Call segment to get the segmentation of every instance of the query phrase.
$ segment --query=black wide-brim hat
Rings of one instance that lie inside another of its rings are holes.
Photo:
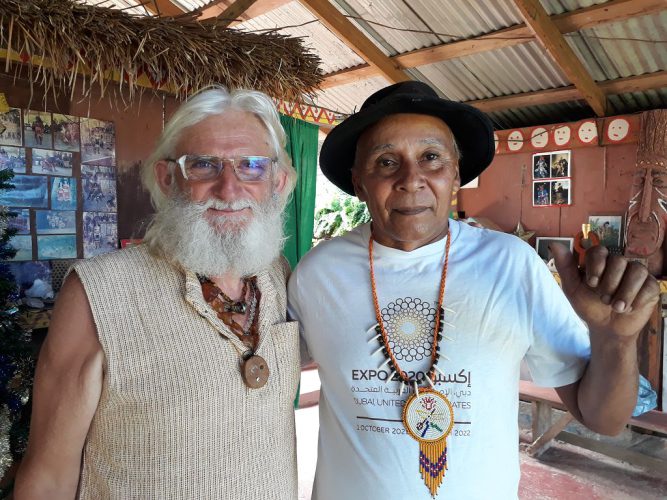
[[[440,98],[434,90],[425,83],[417,81],[407,81],[395,84],[382,89],[371,95],[363,104],[358,112],[350,116],[337,126],[327,136],[320,151],[320,167],[327,178],[334,184],[345,192],[354,195],[351,171],[355,157],[358,138],[366,129],[387,116],[400,113],[423,114],[438,117],[449,126],[459,147],[461,158],[459,162],[459,170],[462,186],[474,179],[490,164],[494,156],[495,148],[492,123],[486,115],[472,106]]]

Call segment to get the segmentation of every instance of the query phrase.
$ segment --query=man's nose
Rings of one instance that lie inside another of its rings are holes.
[[[651,204],[653,192],[653,188],[651,175],[648,171],[645,177],[642,190],[641,204],[639,210],[639,217],[641,222],[646,222],[649,220],[651,212]]]
[[[425,185],[425,181],[423,173],[419,164],[416,160],[403,160],[397,172],[398,178],[396,182],[396,187],[401,190],[410,191],[417,191],[422,189]]]
[[[226,163],[219,175],[215,180],[215,183],[213,189],[220,199],[232,199],[242,190],[242,182],[238,178],[231,163]]]

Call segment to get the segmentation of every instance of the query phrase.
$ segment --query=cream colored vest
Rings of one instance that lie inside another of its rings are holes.
[[[293,403],[300,375],[297,322],[286,322],[286,269],[278,260],[268,271],[258,274],[258,287],[261,292],[259,324],[260,338],[257,352],[270,364],[270,378],[262,389],[248,389],[240,375],[239,352],[246,350],[238,338],[220,321],[202,297],[200,284],[193,273],[184,273],[150,254],[143,245],[77,263],[74,267],[86,290],[105,357],[102,394],[86,440],[79,489],[79,499],[294,499],[298,496]]]

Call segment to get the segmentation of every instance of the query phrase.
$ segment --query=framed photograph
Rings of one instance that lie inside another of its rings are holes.
[[[551,253],[548,248],[550,244],[555,242],[563,244],[569,247],[570,251],[573,251],[573,243],[574,239],[565,237],[537,237],[536,240],[535,247],[538,254],[543,260],[548,262],[552,257]]]
[[[550,182],[546,181],[533,181],[533,206],[548,206],[551,204],[550,191]]]
[[[551,178],[557,178],[570,177],[570,151],[560,151],[556,152],[553,152],[550,154],[551,158]]]
[[[0,205],[15,207],[48,208],[48,181],[47,177],[26,175],[15,175],[11,182],[16,188],[0,192]]]
[[[38,260],[61,259],[76,258],[77,254],[76,245],[76,237],[75,233],[70,235],[57,235],[37,236],[37,246]]]
[[[13,217],[8,218],[8,227],[17,229],[17,234],[30,234],[30,209],[18,209],[9,211],[15,214]]]
[[[77,206],[77,194],[76,179],[71,177],[51,177],[51,208],[54,210],[76,210]]]
[[[17,108],[10,108],[8,112],[0,113],[0,144],[12,146],[22,146],[23,142],[22,139],[21,116],[21,110]]]
[[[16,173],[26,173],[26,151],[24,147],[4,146],[0,146],[0,170],[9,169],[13,170]]]
[[[52,121],[51,113],[42,111],[26,110],[24,113],[24,138],[26,147],[34,147],[52,149],[53,145],[52,130],[51,131]]]
[[[81,163],[107,166],[111,166],[115,165],[115,127],[113,122],[109,122],[88,118],[82,118],[80,123],[81,141]]]
[[[533,156],[533,178],[536,179],[548,178],[550,171],[550,154],[537,154]]]
[[[116,173],[114,167],[82,165],[81,169],[83,198],[83,211],[98,211],[117,212],[116,189]]]
[[[37,234],[76,234],[76,222],[75,211],[39,210],[35,212],[35,225]]]
[[[52,126],[54,139],[54,149],[65,151],[76,152],[80,151],[80,126],[78,117],[67,115],[54,113]]]
[[[44,174],[68,176],[72,176],[73,153],[52,150],[38,149],[32,149],[32,174]]]
[[[101,254],[111,252],[117,249],[118,242],[117,229],[117,214],[110,212],[83,212],[83,250],[84,258],[88,258]]]
[[[556,181],[551,181],[551,205],[571,205],[571,191],[570,187],[571,179],[564,179]]]
[[[9,271],[13,274],[15,283],[17,283],[20,289],[20,295],[21,297],[25,296],[25,291],[31,288],[36,280],[38,279],[49,284],[52,284],[51,263],[48,261],[29,261],[31,262],[13,263],[9,264]]]
[[[607,247],[620,247],[622,241],[623,215],[591,215],[589,218],[590,230],[596,232],[600,239],[600,243]]]
[[[32,260],[32,237],[29,235],[18,235],[11,238],[9,242],[10,246],[17,250],[16,254],[13,258],[8,260],[15,261],[28,261]]]

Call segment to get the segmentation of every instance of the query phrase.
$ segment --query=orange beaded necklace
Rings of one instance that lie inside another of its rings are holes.
[[[377,292],[373,261],[373,239],[371,234],[368,244],[370,275],[372,294],[376,317],[384,348],[385,355],[389,358],[389,363],[407,385],[412,382],[400,368],[396,359],[389,345],[389,338],[383,322]],[[439,341],[442,337],[440,328],[444,313],[443,306],[448,265],[451,237],[450,230],[448,229],[445,253],[445,261],[442,270],[439,291],[438,304],[433,338],[432,342],[431,361],[431,365],[428,375],[432,380],[435,375],[435,366],[439,357],[438,345]]]
[[[415,393],[407,398],[402,413],[402,421],[407,433],[419,443],[419,468],[425,484],[434,499],[448,469],[447,438],[454,424],[454,409],[446,395],[435,389],[434,379],[438,360],[440,356],[438,344],[442,337],[441,328],[444,323],[444,310],[443,305],[450,250],[451,232],[448,227],[444,264],[441,276],[438,303],[438,310],[436,314],[431,356],[431,366],[426,378],[432,387],[420,389],[418,379],[412,380],[401,370],[389,344],[388,335],[381,316],[373,264],[373,237],[369,237],[369,263],[372,294],[376,317],[378,324],[375,328],[381,340],[381,349],[387,358],[385,364],[389,364],[393,371],[386,381],[393,379],[393,372],[397,372],[402,381],[399,396],[403,391],[403,384],[413,384]]]

